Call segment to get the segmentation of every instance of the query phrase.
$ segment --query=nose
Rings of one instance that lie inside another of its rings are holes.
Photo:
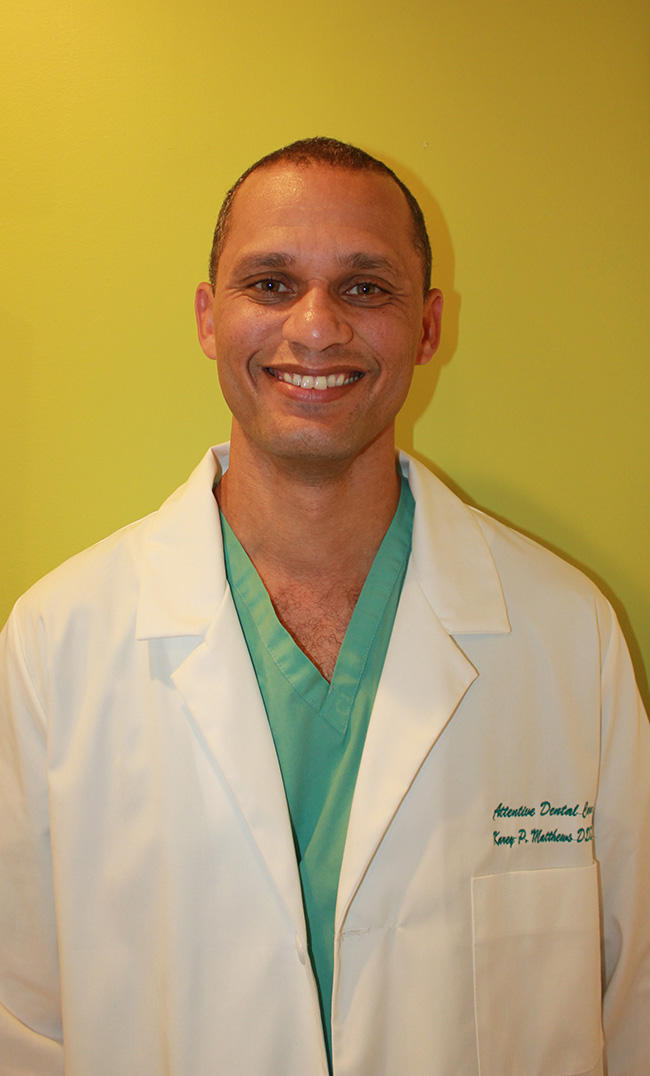
[[[292,304],[283,327],[283,335],[289,343],[300,345],[312,351],[321,351],[333,345],[344,345],[351,342],[353,331],[345,316],[345,309],[342,309],[335,296],[331,295],[326,285],[318,282],[310,285],[305,292]]]

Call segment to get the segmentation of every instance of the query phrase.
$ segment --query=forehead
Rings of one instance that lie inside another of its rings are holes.
[[[407,268],[418,267],[418,256],[414,247],[412,217],[404,194],[389,176],[367,170],[353,171],[320,164],[298,165],[281,164],[259,169],[246,179],[235,195],[222,254],[229,262],[258,248],[281,250],[288,246],[306,253],[323,246],[379,253],[395,258]]]

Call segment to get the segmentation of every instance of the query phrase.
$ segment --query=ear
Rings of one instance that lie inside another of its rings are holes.
[[[443,294],[437,289],[430,289],[424,304],[422,331],[416,359],[416,365],[424,365],[430,360],[437,350],[440,340],[443,303]]]
[[[197,286],[195,298],[195,311],[199,342],[205,354],[212,359],[216,359],[216,349],[213,319],[214,294],[210,283],[204,282]]]

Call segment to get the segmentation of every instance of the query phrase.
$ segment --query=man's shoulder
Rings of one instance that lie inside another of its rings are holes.
[[[424,532],[430,545],[430,556],[437,561],[438,568],[456,576],[459,588],[464,588],[464,579],[476,573],[475,585],[479,587],[491,571],[496,573],[509,615],[517,608],[527,607],[531,613],[554,610],[555,616],[561,608],[592,617],[595,609],[604,612],[608,604],[599,588],[582,569],[548,546],[489,513],[466,502],[422,463],[409,460],[424,515]]]
[[[485,537],[500,572],[512,577],[522,572],[532,577],[542,586],[550,585],[574,589],[587,596],[599,592],[595,583],[585,574],[585,570],[567,559],[567,554],[546,545],[540,537],[533,537],[487,512],[474,506],[468,506]]]
[[[211,449],[183,485],[176,489],[156,511],[123,527],[91,546],[72,556],[33,584],[16,603],[11,616],[26,627],[38,623],[46,625],[48,632],[67,632],[73,623],[83,624],[92,617],[103,618],[108,622],[119,612],[121,617],[135,615],[144,567],[151,542],[177,550],[178,558],[186,556],[183,541],[195,548],[197,539],[197,502],[210,503],[212,476],[217,467]]]
[[[136,599],[143,558],[149,532],[156,512],[120,529],[98,542],[67,559],[32,585],[16,603],[11,616],[24,625],[46,624],[50,629],[60,627],[76,613],[82,620],[93,610],[103,610],[103,615],[108,615],[118,595],[123,606],[129,593]]]

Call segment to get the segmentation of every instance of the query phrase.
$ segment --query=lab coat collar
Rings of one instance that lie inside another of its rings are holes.
[[[412,559],[418,581],[438,619],[449,634],[509,633],[510,629],[505,600],[497,569],[486,538],[479,521],[480,515],[465,504],[422,464],[400,451],[398,458],[400,468],[408,480],[416,502],[412,546]]]
[[[204,636],[218,612],[226,590],[226,579],[222,553],[222,539],[218,508],[213,493],[213,484],[228,466],[228,445],[224,444],[210,449],[183,485],[170,496],[152,518],[140,590],[135,637],[142,639],[188,636]]]
[[[181,636],[204,636],[220,608],[226,589],[218,508],[212,493],[214,481],[228,468],[228,444],[219,445],[209,450],[183,486],[171,495],[152,519],[140,592],[136,632],[139,639]],[[411,487],[416,503],[413,534],[413,564],[419,584],[437,618],[449,634],[486,633],[508,633],[510,629],[504,596],[495,564],[477,515],[419,462],[400,451],[399,464]]]

